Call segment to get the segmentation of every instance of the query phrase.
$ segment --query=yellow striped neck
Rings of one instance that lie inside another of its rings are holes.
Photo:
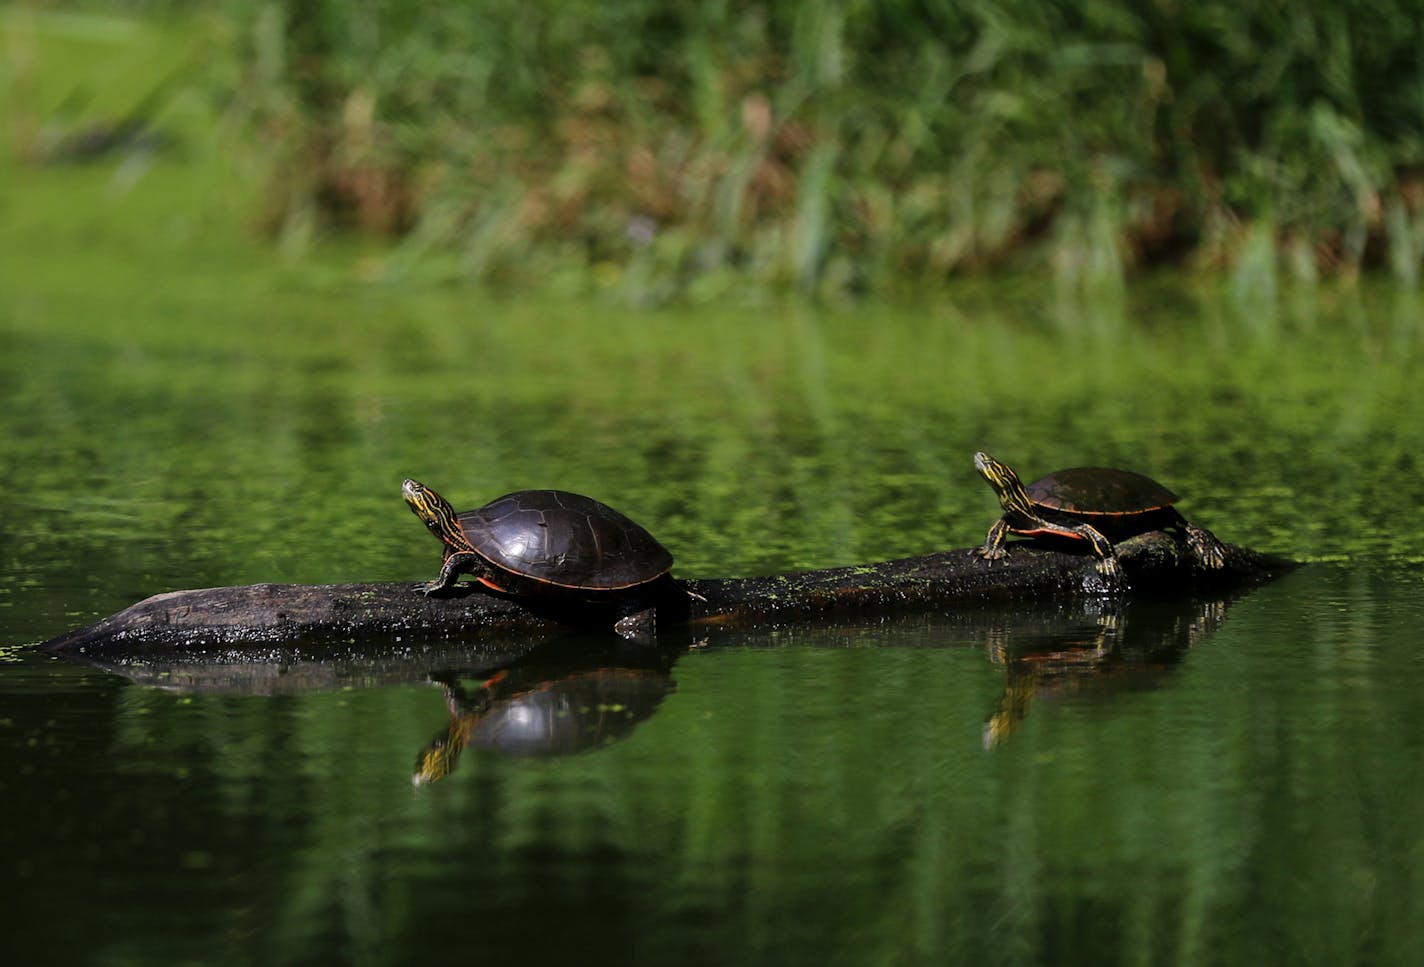
[[[459,551],[474,550],[463,533],[452,505],[436,492],[414,480],[408,478],[403,482],[402,493],[403,497],[412,510],[435,536],[452,549]]]
[[[995,492],[1005,512],[1015,512],[1025,515],[1033,516],[1032,501],[1016,473],[1006,465],[999,462],[987,454],[980,452],[975,454],[975,465],[977,470]]]

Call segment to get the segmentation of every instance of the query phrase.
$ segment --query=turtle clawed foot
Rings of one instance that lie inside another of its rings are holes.
[[[1125,590],[1128,586],[1124,571],[1115,553],[1099,559],[1096,564],[1096,570],[1103,579],[1107,590],[1112,591]]]
[[[1188,525],[1186,529],[1187,543],[1196,558],[1205,566],[1212,569],[1220,569],[1225,567],[1225,552],[1221,543],[1209,532],[1195,525]]]
[[[1225,556],[1221,547],[1217,544],[1213,544],[1202,549],[1198,555],[1200,560],[1208,567],[1214,569],[1221,569],[1225,567]]]
[[[995,561],[1002,560],[1007,556],[1007,552],[1003,547],[995,548],[986,546],[973,549],[973,554],[986,562],[991,564]]]
[[[414,589],[428,597],[442,590],[444,586],[437,582],[426,582],[414,585]]]

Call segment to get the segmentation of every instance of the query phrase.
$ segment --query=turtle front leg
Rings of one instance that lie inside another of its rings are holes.
[[[1088,524],[1072,525],[1040,521],[1034,533],[1043,533],[1085,540],[1091,545],[1093,552],[1098,557],[1097,571],[1113,585],[1119,585],[1124,581],[1124,575],[1115,548],[1111,543],[1100,531]]]
[[[975,554],[988,562],[1003,559],[1007,553],[1003,546],[1010,527],[1007,517],[1002,517],[993,524],[987,534],[983,546],[975,550]]]
[[[445,557],[440,573],[433,581],[419,585],[416,588],[427,595],[444,590],[452,586],[461,572],[478,570],[474,566],[479,556],[469,551],[452,552]]]
[[[1096,566],[1097,570],[1112,584],[1118,584],[1124,580],[1124,574],[1115,550],[1110,548],[1105,556],[1100,558]]]
[[[1120,583],[1124,577],[1116,550],[1111,543],[1101,532],[1089,525],[1084,524],[1065,529],[1069,530],[1090,543],[1096,556],[1098,557],[1097,570],[1112,583]]]

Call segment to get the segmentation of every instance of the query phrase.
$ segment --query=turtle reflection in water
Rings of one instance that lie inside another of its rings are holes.
[[[412,781],[418,786],[437,781],[453,771],[463,750],[468,744],[510,756],[553,756],[574,754],[596,748],[627,737],[640,723],[650,717],[675,684],[665,669],[619,666],[578,670],[555,676],[533,669],[512,669],[493,676],[472,696],[456,683],[445,683],[446,698],[452,722],[419,756]]]
[[[1121,568],[1113,542],[1152,530],[1173,529],[1183,532],[1188,548],[1201,564],[1215,570],[1225,565],[1224,546],[1208,531],[1187,521],[1173,506],[1179,497],[1162,485],[1140,473],[1110,468],[1085,467],[1056,471],[1025,486],[1013,470],[982,451],[974,457],[976,469],[995,492],[1005,513],[989,530],[984,545],[975,552],[989,562],[1005,557],[1004,540],[1009,533],[1027,536],[1050,535],[1087,541],[1099,560],[1097,570],[1112,581],[1122,581]]]
[[[444,546],[441,570],[435,579],[418,587],[428,596],[452,587],[460,573],[469,573],[489,588],[515,596],[562,595],[581,602],[611,605],[622,614],[614,629],[631,638],[647,628],[653,618],[652,604],[673,564],[673,556],[643,527],[599,500],[559,490],[527,490],[510,493],[476,509],[458,513],[443,496],[411,478],[404,479],[401,496]]]
[[[985,749],[998,748],[1022,727],[1032,703],[1085,705],[1106,702],[1121,694],[1160,688],[1165,677],[1177,670],[1190,650],[1219,630],[1225,621],[1231,597],[1196,597],[1143,598],[1119,596],[1108,598],[1080,599],[1078,606],[1047,611],[1030,606],[1017,613],[1010,612],[991,625],[985,641],[990,661],[1004,672],[1004,691],[981,731]]]

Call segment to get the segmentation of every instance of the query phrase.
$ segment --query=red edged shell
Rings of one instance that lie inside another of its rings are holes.
[[[1177,495],[1153,479],[1131,471],[1109,468],[1083,467],[1056,471],[1027,485],[1026,490],[1034,504],[1051,509],[1082,516],[1123,516],[1147,513],[1169,507],[1178,500]]]
[[[582,495],[556,490],[526,490],[505,495],[475,510],[460,513],[456,520],[475,551],[494,565],[522,577],[557,586],[590,591],[612,591],[644,584],[665,575],[673,565],[672,555],[643,527],[602,502]]]

